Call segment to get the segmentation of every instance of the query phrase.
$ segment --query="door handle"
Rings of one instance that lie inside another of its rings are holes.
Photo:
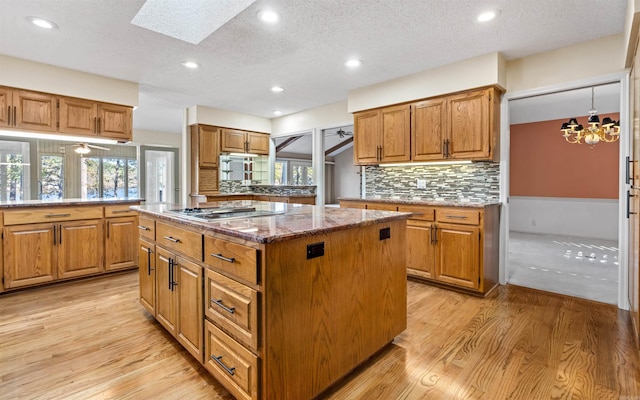
[[[56,245],[57,244],[56,231],[56,226],[54,223],[53,228],[53,245]]]
[[[434,225],[433,227],[434,229],[433,244],[436,245],[437,243],[437,226]]]
[[[62,227],[63,226],[59,225],[59,242],[60,246],[62,243],[62,239],[63,235]]]
[[[8,125],[11,126],[11,120],[12,122],[11,113],[11,106],[7,106],[8,111],[7,113]]]
[[[13,120],[13,125],[16,126],[17,126],[17,109],[14,105]]]
[[[110,221],[107,221],[107,238],[110,238]]]
[[[155,269],[151,268],[151,254],[153,253],[148,247],[147,251],[148,265],[148,274],[150,277],[152,271]]]
[[[631,195],[630,190],[627,190],[626,207],[626,218],[629,219],[630,215],[635,214],[637,214],[637,212],[631,212],[630,209],[630,201],[631,197],[635,197],[635,195]]]

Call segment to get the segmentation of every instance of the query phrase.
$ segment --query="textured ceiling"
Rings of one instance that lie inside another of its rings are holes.
[[[140,83],[140,104],[134,115],[134,128],[173,132],[181,132],[181,109],[196,104],[272,118],[275,108],[287,114],[346,99],[350,90],[496,51],[511,59],[622,32],[627,0],[258,0],[196,45],[133,25],[131,21],[144,4],[144,0],[0,0],[0,54],[7,55]],[[256,17],[258,11],[268,7],[281,13],[281,22],[273,26],[264,25]],[[28,23],[26,16],[44,17],[58,23],[60,30],[43,31]],[[486,25],[473,22],[478,12],[491,8],[501,9],[500,17]],[[357,71],[346,69],[343,61],[355,56],[365,62]],[[186,70],[180,63],[186,59],[196,61],[202,66],[197,70]],[[284,86],[285,92],[276,94],[270,91],[272,85]]]

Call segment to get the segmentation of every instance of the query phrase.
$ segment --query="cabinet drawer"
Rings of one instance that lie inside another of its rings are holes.
[[[405,212],[411,212],[415,214],[410,219],[413,220],[434,221],[435,217],[435,208],[433,207],[418,206],[408,205],[398,205],[398,211]]]
[[[137,211],[129,209],[132,204],[122,204],[124,205],[119,205],[105,206],[104,211],[104,216],[107,218],[113,217],[130,216],[136,216],[138,215]]]
[[[209,236],[205,236],[205,262],[215,268],[230,274],[242,280],[255,284],[258,282],[257,269],[257,250],[253,248],[225,240]]]
[[[183,229],[178,227],[167,224],[158,221],[156,224],[157,237],[156,241],[159,245],[195,259],[201,261],[203,260],[202,245],[202,234]]]
[[[395,204],[375,203],[367,203],[367,209],[374,210],[396,211],[398,210],[398,206]]]
[[[257,327],[258,321],[257,292],[246,286],[209,269],[205,269],[206,280],[205,285],[206,316],[218,324],[241,343],[257,350]]]
[[[238,399],[258,399],[258,358],[252,353],[205,319],[205,368]]]
[[[444,222],[461,224],[470,225],[479,225],[480,219],[480,210],[470,210],[447,208],[441,209],[436,209],[436,218],[438,222]]]
[[[155,233],[156,229],[154,220],[146,217],[140,216],[139,219],[138,224],[139,236],[155,242]]]
[[[36,223],[57,222],[74,220],[93,219],[103,219],[103,208],[99,206],[94,207],[70,207],[48,208],[27,208],[19,210],[4,212],[4,225],[12,225]]]

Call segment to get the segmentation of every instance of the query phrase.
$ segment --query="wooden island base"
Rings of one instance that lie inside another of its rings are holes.
[[[388,344],[406,328],[406,217],[390,218],[387,212],[370,212],[366,218],[360,210],[341,210],[325,212],[353,213],[352,218],[364,219],[362,223],[345,222],[342,228],[299,234],[278,240],[253,241],[222,233],[192,221],[184,223],[141,210],[149,229],[141,240],[141,302],[168,331],[219,381],[238,399],[281,399],[302,400],[315,398]],[[293,215],[291,221],[299,221],[303,216]],[[152,239],[148,233],[154,229],[158,231]]]

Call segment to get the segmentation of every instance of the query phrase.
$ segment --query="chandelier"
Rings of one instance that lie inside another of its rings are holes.
[[[594,105],[594,87],[592,87],[591,105],[591,109],[589,110],[588,127],[584,128],[583,125],[579,124],[576,118],[571,118],[569,121],[562,124],[561,130],[566,141],[572,144],[581,144],[582,138],[588,145],[594,145],[602,141],[609,143],[619,140],[619,131],[620,133],[619,121],[615,121],[608,117],[603,118],[602,125]]]

